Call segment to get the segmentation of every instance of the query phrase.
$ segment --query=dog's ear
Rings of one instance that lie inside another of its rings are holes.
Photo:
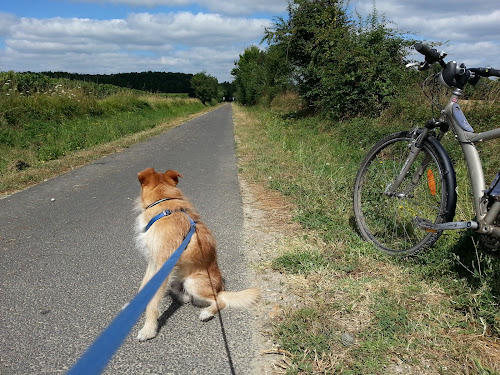
[[[178,172],[174,170],[167,170],[164,175],[167,177],[167,181],[169,179],[173,181],[174,185],[172,186],[176,186],[177,185],[179,181],[178,179],[180,176],[180,178],[184,177]]]
[[[154,175],[155,171],[153,168],[148,168],[138,173],[138,179],[141,184],[142,185],[143,185],[147,184],[148,180]]]

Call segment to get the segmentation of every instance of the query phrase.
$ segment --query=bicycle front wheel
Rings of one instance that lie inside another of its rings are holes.
[[[435,223],[450,221],[454,214],[455,184],[453,168],[436,149],[428,139],[424,141],[421,151],[395,193],[389,194],[386,190],[394,181],[401,171],[408,158],[412,134],[408,132],[401,132],[392,134],[378,142],[369,152],[363,161],[356,177],[354,192],[354,211],[356,224],[360,233],[364,239],[373,242],[377,248],[392,255],[411,255],[433,245],[441,235],[441,231],[430,232],[419,228],[414,221],[416,217]],[[448,178],[451,172],[453,179]]]

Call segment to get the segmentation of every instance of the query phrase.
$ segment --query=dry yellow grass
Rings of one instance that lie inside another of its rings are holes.
[[[446,291],[438,280],[430,281],[414,273],[411,265],[389,261],[372,253],[355,249],[349,239],[337,238],[328,242],[324,241],[311,230],[304,229],[293,219],[298,209],[293,199],[270,189],[268,176],[262,173],[258,164],[267,157],[263,152],[267,140],[253,113],[236,106],[234,112],[241,177],[247,184],[251,184],[252,204],[262,211],[268,230],[282,233],[281,240],[275,242],[273,251],[255,268],[269,279],[274,259],[284,254],[321,253],[329,260],[328,264],[304,273],[282,275],[282,287],[295,297],[293,301],[269,312],[268,317],[275,328],[275,339],[287,341],[290,337],[280,337],[280,327],[290,328],[296,325],[307,324],[307,332],[297,332],[300,341],[306,342],[308,337],[316,335],[327,340],[330,350],[319,350],[314,346],[306,346],[301,354],[284,348],[290,355],[283,355],[275,369],[276,373],[319,374],[349,372],[355,374],[364,374],[360,362],[367,353],[385,364],[373,373],[388,374],[491,374],[500,373],[500,338],[490,335],[487,327],[465,313],[454,308],[454,295]],[[401,319],[403,327],[385,342],[377,337],[384,334],[380,321],[385,311],[388,315],[387,325],[395,324],[395,330],[399,329],[397,319]],[[345,347],[336,335],[345,331],[356,338],[356,345]],[[287,169],[288,160],[284,160],[279,168],[283,175],[292,178],[299,172]],[[318,316],[311,322],[302,321],[301,309],[314,311]],[[403,315],[391,314],[399,310]],[[370,345],[381,345],[370,349]],[[273,144],[267,144],[272,150]]]

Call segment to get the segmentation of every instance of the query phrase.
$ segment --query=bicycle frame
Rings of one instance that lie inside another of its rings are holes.
[[[474,144],[494,139],[500,138],[500,128],[495,129],[480,133],[475,133],[469,124],[458,103],[462,90],[455,88],[448,103],[442,111],[439,121],[450,125],[462,149],[468,170],[470,182],[472,187],[476,221],[443,223],[433,225],[433,230],[461,229],[468,228],[476,230],[480,233],[491,234],[500,238],[500,228],[493,226],[492,224],[500,212],[500,200],[496,200],[488,212],[482,203],[483,198],[486,187],[483,169],[480,156]],[[396,191],[405,177],[420,151],[422,143],[429,134],[429,128],[425,127],[409,146],[410,153],[401,171],[392,184],[386,188],[385,194],[402,198],[406,196],[411,188],[401,192]],[[416,184],[421,177],[430,159],[425,158],[412,179],[412,187]]]
[[[466,119],[458,104],[459,97],[462,95],[462,90],[455,88],[448,103],[442,112],[442,116],[441,120],[450,124],[462,149],[467,166],[472,189],[476,219],[480,224],[480,231],[485,232],[484,224],[490,225],[493,220],[488,223],[483,223],[485,217],[487,213],[482,211],[481,204],[481,200],[484,194],[486,187],[483,169],[479,154],[475,146],[478,143],[494,139],[500,138],[500,128],[495,129],[480,133],[474,133],[472,127],[470,131],[465,130],[468,124]],[[495,202],[495,210],[499,210],[500,202]]]

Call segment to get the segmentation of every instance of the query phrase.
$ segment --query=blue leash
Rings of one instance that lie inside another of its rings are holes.
[[[104,369],[114,354],[122,344],[124,340],[143,312],[148,304],[162,284],[166,279],[176,264],[178,260],[189,243],[196,228],[196,224],[186,212],[182,211],[188,218],[190,222],[190,230],[179,247],[167,260],[160,269],[121,312],[116,317],[87,350],[78,361],[67,373],[67,375],[80,375],[100,374]]]

